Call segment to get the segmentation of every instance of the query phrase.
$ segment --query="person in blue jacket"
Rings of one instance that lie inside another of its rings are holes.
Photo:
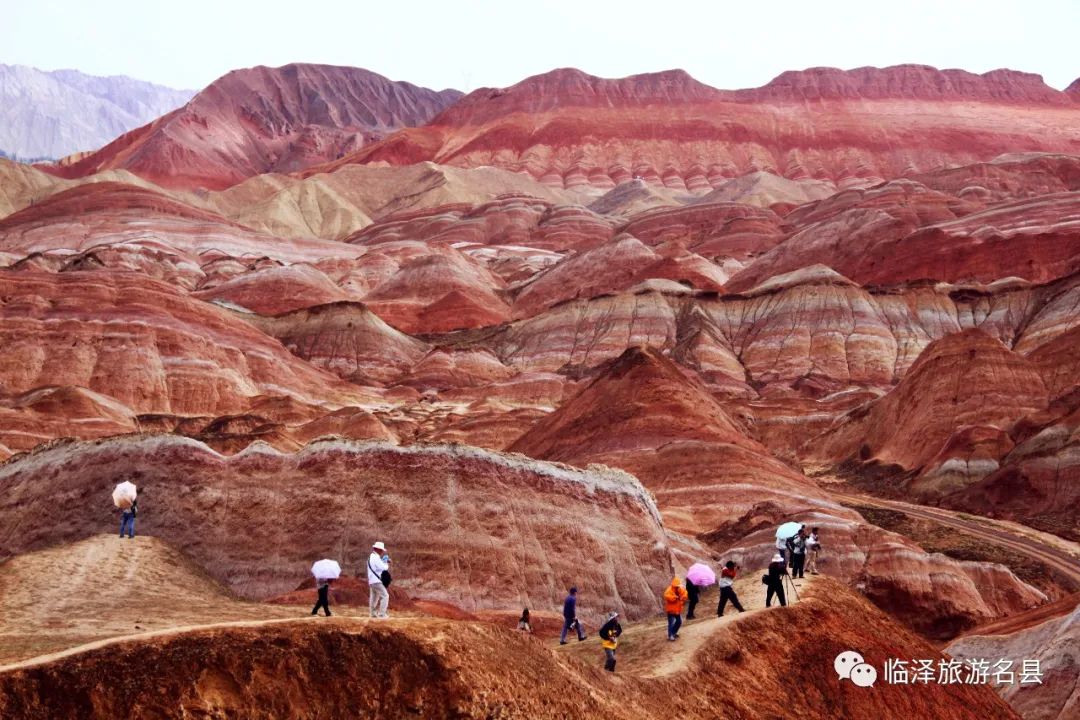
[[[581,625],[576,616],[577,587],[570,587],[568,596],[564,599],[563,612],[564,622],[560,638],[560,644],[567,644],[566,636],[571,629],[575,629],[578,637],[578,641],[584,641],[586,636]]]

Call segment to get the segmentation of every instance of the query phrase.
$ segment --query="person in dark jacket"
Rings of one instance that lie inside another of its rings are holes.
[[[791,540],[791,544],[792,554],[790,555],[791,565],[791,578],[803,578],[806,554],[806,534],[804,529],[800,529]]]
[[[689,620],[694,618],[694,612],[695,608],[698,603],[700,594],[700,588],[687,577],[685,584],[685,588],[688,596],[688,608],[685,620]]]
[[[527,633],[532,633],[530,613],[529,608],[524,608],[518,623],[517,629]]]
[[[616,660],[615,653],[618,642],[618,637],[622,634],[622,630],[621,626],[618,622],[618,613],[613,611],[608,614],[606,622],[599,631],[599,635],[605,655],[605,670],[611,672],[615,672]]]
[[[135,520],[137,513],[137,509],[138,499],[134,500],[129,508],[122,510],[120,530],[120,538],[124,538],[125,529],[127,530],[129,539],[134,537]]]
[[[564,599],[563,612],[564,622],[560,638],[560,644],[566,644],[566,639],[568,632],[575,628],[579,641],[584,641],[586,636],[576,615],[577,587],[570,587],[568,596]]]
[[[311,613],[313,616],[317,615],[320,608],[323,608],[327,617],[331,616],[329,605],[329,587],[331,580],[320,578],[316,580],[318,595],[317,601]]]
[[[744,612],[744,609],[739,600],[734,590],[733,585],[735,579],[739,568],[734,561],[728,561],[721,572],[721,576],[719,580],[720,596],[717,615],[722,616],[725,611],[727,603],[730,601],[739,612]]]
[[[772,559],[768,567],[768,572],[766,578],[766,607],[770,607],[774,595],[777,597],[781,606],[786,606],[786,599],[783,584],[784,577],[787,575],[787,567],[783,557],[778,552]]]

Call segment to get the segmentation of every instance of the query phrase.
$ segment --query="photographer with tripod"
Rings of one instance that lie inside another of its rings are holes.
[[[766,586],[766,607],[771,607],[772,600],[774,595],[777,597],[781,606],[786,606],[787,603],[783,584],[784,580],[788,575],[787,570],[787,566],[783,557],[780,553],[776,553],[773,557],[769,565],[767,574],[763,576],[762,581]]]

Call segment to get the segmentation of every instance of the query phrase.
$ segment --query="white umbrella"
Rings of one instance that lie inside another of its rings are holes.
[[[317,580],[328,579],[338,579],[341,573],[341,569],[339,563],[333,560],[327,559],[323,559],[314,563],[311,569],[312,573]]]
[[[131,507],[136,498],[137,494],[136,485],[128,481],[125,481],[118,484],[115,488],[112,494],[112,498],[116,507],[126,510]]]
[[[776,532],[776,538],[785,540],[795,535],[804,524],[797,522],[788,522],[780,525]]]

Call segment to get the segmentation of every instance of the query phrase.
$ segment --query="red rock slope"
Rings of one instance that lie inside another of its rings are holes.
[[[827,452],[840,450],[844,443],[854,441],[854,447],[845,448],[844,455],[857,455],[858,459],[913,470],[924,468],[958,434],[970,426],[987,426],[1003,429],[1027,415],[1046,408],[1049,401],[1047,390],[1036,366],[1028,359],[1011,351],[981,331],[972,329],[945,337],[928,345],[900,383],[883,398],[850,414],[846,425],[824,441],[820,438],[810,441]],[[923,492],[941,491],[933,483],[927,482]]]
[[[1064,720],[1075,717],[1080,710],[1080,665],[1078,655],[1080,644],[1080,607],[1065,615],[1016,632],[966,636],[948,646],[946,650],[951,656],[963,659],[990,658],[1004,658],[1012,661],[1018,671],[1025,660],[1038,660],[1043,674],[1041,683],[1009,684],[998,688],[1003,698],[1027,720]]]
[[[633,76],[617,80],[600,79],[568,68],[528,78],[508,88],[475,90],[421,128],[405,130],[337,162],[408,164],[425,160],[467,167],[490,165],[525,172],[552,185],[610,187],[636,176],[670,188],[707,192],[728,178],[762,170],[795,179],[813,178],[847,182],[888,177],[992,158],[1004,152],[1031,151],[1080,152],[1080,140],[1073,131],[1080,109],[1071,95],[1048,88],[1038,76],[1003,70],[982,75],[918,66],[899,66],[881,69],[865,68],[847,72],[826,68],[786,73],[760,89],[731,92],[713,89],[678,71]]]
[[[436,445],[403,447],[336,440],[317,442],[292,455],[256,445],[228,458],[193,440],[170,435],[143,436],[59,445],[11,460],[0,468],[0,526],[23,528],[19,533],[0,536],[0,557],[81,539],[112,527],[115,517],[108,497],[114,483],[126,478],[140,486],[140,530],[184,550],[210,574],[244,596],[264,598],[294,589],[308,574],[312,559],[335,556],[351,576],[361,571],[373,540],[385,540],[394,559],[397,586],[415,598],[448,602],[465,610],[557,609],[568,586],[576,583],[590,599],[582,615],[595,623],[603,609],[619,605],[630,618],[659,612],[659,596],[672,574],[670,553],[655,504],[636,479],[619,471],[581,470],[475,448]],[[62,523],[39,523],[43,514],[65,518]]]
[[[335,242],[315,239],[285,239],[254,231],[207,210],[200,209],[150,189],[114,182],[103,182],[79,186],[60,192],[0,220],[0,251],[18,255],[49,253],[69,257],[81,252],[126,253],[149,256],[144,262],[144,273],[159,275],[169,266],[175,266],[173,272],[189,275],[187,279],[197,284],[203,275],[198,266],[209,260],[225,257],[256,259],[268,258],[276,262],[293,263],[331,257],[358,257],[362,251]]]
[[[898,180],[865,190],[843,192],[815,204],[805,205],[784,218],[795,226],[797,231],[733,278],[727,289],[743,290],[774,276],[819,262],[863,285],[890,285],[927,279],[988,282],[1012,276],[1043,283],[1080,270],[1080,193],[1069,191],[998,202],[983,210],[978,194],[962,193],[970,200],[953,197],[908,180]]]
[[[133,273],[90,272],[50,273],[9,271],[0,274],[0,345],[5,349],[0,361],[0,387],[6,393],[24,393],[44,386],[67,385],[84,387],[120,402],[135,411],[210,415],[244,410],[253,396],[282,393],[303,401],[340,406],[375,397],[356,386],[349,385],[293,356],[283,346],[224,310],[182,295],[170,286]]]
[[[298,170],[315,163],[329,161],[399,128],[422,124],[461,95],[452,89],[438,92],[389,79],[359,68],[306,64],[292,64],[277,68],[258,67],[233,71],[215,81],[182,107],[119,138],[103,148],[66,167],[46,166],[50,171],[65,177],[80,177],[106,169],[126,169],[166,187],[220,189],[265,172]]]

